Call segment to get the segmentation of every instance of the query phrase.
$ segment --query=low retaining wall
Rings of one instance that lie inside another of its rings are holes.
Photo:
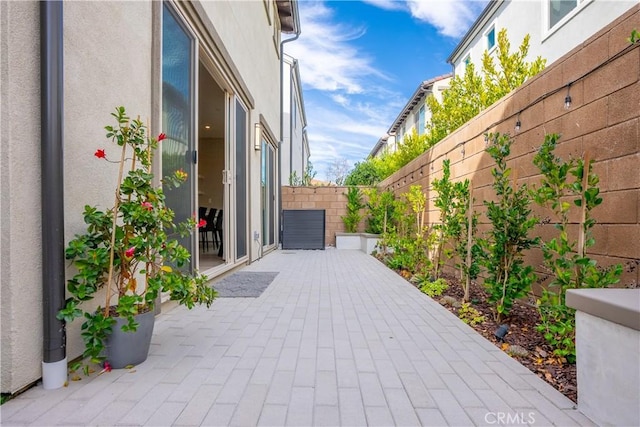
[[[336,232],[336,249],[353,250],[360,250],[370,255],[376,248],[380,236],[376,234],[366,233],[346,233]]]
[[[581,289],[568,290],[566,300],[567,306],[577,309],[576,320],[577,380],[578,386],[578,409],[599,425],[615,425],[636,426],[640,425],[640,411],[638,407],[640,400],[640,364],[638,359],[640,354],[640,289]]]

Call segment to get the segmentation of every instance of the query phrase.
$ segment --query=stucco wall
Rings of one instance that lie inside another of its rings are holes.
[[[469,178],[473,184],[476,210],[482,213],[486,210],[482,202],[493,197],[491,169],[495,163],[485,151],[484,131],[509,133],[515,138],[508,163],[514,170],[518,183],[534,184],[540,179],[532,160],[536,150],[544,140],[545,133],[558,133],[562,135],[556,154],[566,159],[588,152],[595,161],[594,172],[599,175],[601,194],[605,202],[592,212],[598,222],[593,232],[597,244],[589,249],[589,254],[603,266],[622,262],[624,270],[620,286],[638,285],[640,250],[640,174],[638,170],[640,159],[639,117],[640,111],[640,45],[630,48],[627,40],[632,30],[640,28],[640,6],[636,6],[607,27],[548,67],[540,74],[469,122],[444,140],[381,183],[381,187],[391,189],[397,194],[405,193],[414,184],[422,185],[431,201],[427,217],[430,223],[439,221],[439,213],[433,204],[434,193],[430,188],[430,181],[441,177],[442,161],[446,158],[451,160],[452,180]],[[568,111],[563,108],[567,82],[575,81],[570,88],[572,104]],[[540,266],[542,259],[540,251],[531,251],[526,262]],[[554,231],[552,224],[538,228],[539,235],[549,238]],[[516,134],[514,126],[520,110],[521,129]],[[544,217],[552,214],[536,207],[534,211]],[[629,49],[619,57],[607,62],[625,48]],[[547,95],[560,87],[559,93]],[[487,221],[483,214],[480,221]]]
[[[95,149],[105,148],[109,158],[118,158],[111,142],[106,140],[104,126],[115,122],[110,115],[116,106],[125,106],[132,117],[138,116],[155,130],[160,129],[160,123],[151,123],[155,115],[159,118],[160,62],[158,41],[161,6],[157,2],[64,2],[64,175],[65,237],[66,242],[85,229],[81,214],[85,204],[107,207],[112,206],[118,166],[94,158]],[[39,6],[37,2],[0,2],[0,35],[2,91],[0,119],[2,142],[0,146],[0,221],[3,235],[0,241],[1,312],[2,392],[14,392],[40,378],[42,354],[42,308],[41,227],[48,225],[40,219],[40,149]],[[269,25],[263,2],[229,2],[179,3],[177,7],[190,11],[184,15],[206,51],[214,39],[225,52],[219,84],[231,92],[234,84],[237,91],[247,95],[242,101],[255,104],[248,114],[249,198],[249,232],[260,231],[260,151],[253,151],[253,126],[263,114],[272,141],[277,142],[279,130],[279,69],[278,46],[273,39],[276,12],[274,2],[271,7],[272,20]],[[83,349],[79,333],[80,321],[67,325],[67,355],[70,360],[79,356]],[[211,16],[194,16],[195,11],[203,11]],[[94,304],[104,304],[104,299],[97,295]],[[253,259],[260,252],[251,245]],[[67,278],[74,273],[69,268]]]
[[[152,33],[151,4],[147,2],[102,2],[96,3],[70,2],[64,4],[65,94],[65,150],[64,154],[65,210],[65,241],[69,241],[76,234],[85,231],[82,215],[84,204],[97,205],[103,209],[113,205],[118,166],[99,160],[92,155],[97,148],[106,148],[107,158],[117,159],[119,154],[113,143],[105,138],[104,125],[116,123],[110,115],[116,106],[124,106],[132,119],[137,117],[149,124],[151,112],[151,50]],[[67,356],[70,360],[80,355],[84,349],[79,330],[82,318],[67,326]],[[94,303],[104,306],[105,300],[97,296]],[[74,272],[67,271],[68,278]]]
[[[463,51],[454,60],[456,76],[464,74],[464,59],[470,51],[471,59],[477,70],[481,69],[482,54],[487,49],[485,34],[490,25],[495,24],[496,36],[501,29],[506,28],[509,39],[512,43],[512,49],[516,49],[528,33],[530,37],[529,61],[540,55],[547,60],[547,64],[554,62],[572,49],[579,45],[596,31],[601,29],[638,3],[637,0],[592,0],[581,4],[574,13],[570,13],[570,18],[565,22],[549,31],[545,25],[549,11],[546,1],[505,1],[499,6],[498,11],[495,15],[472,40],[468,48]]]
[[[42,344],[42,309],[41,228],[48,225],[41,220],[40,189],[40,143],[39,6],[37,2],[1,2],[2,14],[2,140],[11,142],[3,145],[2,160],[2,320],[2,392],[14,392],[41,377]],[[64,2],[64,164],[65,240],[69,241],[75,234],[83,231],[82,210],[85,204],[107,206],[112,204],[118,167],[96,159],[93,154],[97,148],[107,148],[107,156],[118,157],[105,138],[104,126],[112,121],[110,114],[116,106],[124,105],[132,115],[139,115],[144,121],[151,114],[151,3],[137,2],[106,2],[100,3]],[[67,356],[72,359],[80,355],[83,348],[79,332],[79,321],[68,325]]]
[[[346,195],[348,187],[329,186],[325,187],[286,187],[282,186],[282,209],[325,209],[325,246],[335,246],[336,241],[335,236],[335,232],[345,232],[345,228],[341,217],[346,215],[346,206],[347,200]],[[365,219],[363,218],[358,227],[358,232],[363,232],[365,227]],[[363,196],[365,202],[367,198]]]
[[[2,237],[0,241],[0,295],[1,317],[0,335],[1,359],[1,392],[13,391],[39,377],[42,351],[41,231],[40,204],[40,125],[39,18],[39,4],[35,2],[0,2],[0,76],[2,80],[0,113],[0,221]]]

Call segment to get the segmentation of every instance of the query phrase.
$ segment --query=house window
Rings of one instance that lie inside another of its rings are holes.
[[[573,10],[578,6],[578,0],[549,0],[549,29],[553,28],[559,22]]]
[[[425,107],[426,106],[422,105],[419,110],[418,131],[418,135],[422,135],[425,131]]]
[[[471,59],[470,54],[467,54],[463,61],[465,68],[471,63]]]
[[[495,26],[492,26],[489,30],[485,35],[486,39],[487,50],[490,51],[495,47],[496,43],[495,30]]]

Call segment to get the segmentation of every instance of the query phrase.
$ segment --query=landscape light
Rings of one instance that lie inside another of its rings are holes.
[[[504,338],[508,333],[509,328],[507,324],[503,324],[496,330],[494,335],[499,341],[504,342]]]

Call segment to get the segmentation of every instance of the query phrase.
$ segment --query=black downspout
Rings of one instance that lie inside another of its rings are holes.
[[[40,1],[41,51],[41,189],[42,259],[43,321],[43,385],[45,389],[55,389],[63,386],[66,381],[66,334],[64,322],[57,319],[56,315],[65,303],[64,244],[63,147],[63,1]]]

